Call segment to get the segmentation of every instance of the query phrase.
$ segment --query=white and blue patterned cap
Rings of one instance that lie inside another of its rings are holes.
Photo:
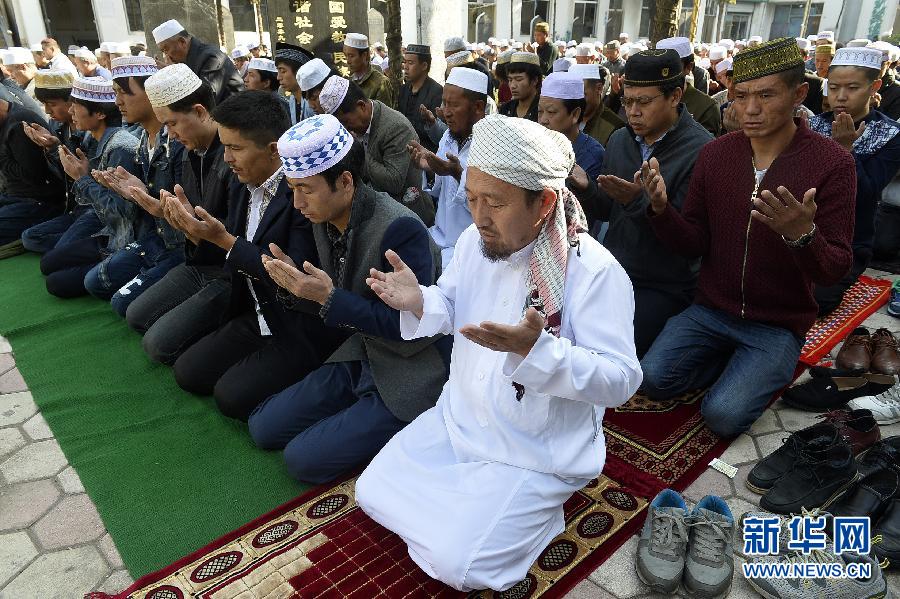
[[[112,81],[101,77],[75,77],[70,96],[71,98],[100,103],[115,103],[116,97]]]
[[[285,176],[291,178],[304,178],[317,175],[340,162],[349,152],[353,144],[353,137],[333,115],[323,114],[307,118],[288,129],[280,138],[277,143],[278,152],[281,159]]]
[[[111,66],[111,73],[113,79],[125,77],[148,77],[154,75],[159,70],[154,57],[127,56],[123,56],[112,59]]]
[[[323,111],[328,114],[333,114],[343,102],[349,88],[349,80],[337,75],[333,75],[328,78],[323,86],[319,96],[319,103]]]

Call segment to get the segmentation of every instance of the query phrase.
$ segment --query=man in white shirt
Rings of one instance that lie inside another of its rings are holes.
[[[356,483],[356,502],[371,517],[406,541],[411,558],[429,575],[461,591],[488,588],[505,591],[522,579],[539,554],[564,527],[563,502],[601,472],[606,457],[602,423],[604,408],[622,405],[639,387],[642,376],[633,341],[633,294],[628,276],[609,253],[586,233],[585,215],[564,182],[575,161],[571,143],[563,136],[524,119],[490,116],[475,124],[465,186],[474,223],[459,238],[453,258],[435,286],[420,288],[411,270],[392,252],[387,252],[393,273],[373,272],[367,283],[384,302],[398,310],[404,340],[442,333],[454,335],[450,375],[437,404],[392,438]]]
[[[41,41],[41,45],[43,50],[43,55],[49,62],[49,68],[52,70],[61,70],[69,72],[73,75],[77,75],[77,70],[72,62],[61,50],[56,40],[52,38],[47,38]]]

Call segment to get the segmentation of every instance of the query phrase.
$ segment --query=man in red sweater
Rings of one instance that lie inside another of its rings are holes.
[[[742,129],[706,144],[700,152],[681,213],[670,206],[656,159],[642,165],[642,179],[652,203],[647,210],[654,232],[672,252],[702,259],[695,304],[670,320],[643,360],[644,391],[653,398],[670,398],[689,390],[710,387],[701,406],[706,425],[722,437],[732,437],[748,429],[763,411],[774,393],[790,382],[806,335],[818,312],[812,285],[833,285],[851,269],[856,185],[854,159],[840,144],[814,133],[794,114],[806,96],[803,59],[794,39],[779,39],[741,52],[734,59],[735,108]]]

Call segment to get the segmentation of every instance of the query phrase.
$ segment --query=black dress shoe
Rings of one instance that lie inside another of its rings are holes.
[[[849,444],[842,439],[838,443],[826,445],[819,440],[809,444],[801,451],[795,464],[786,474],[777,480],[773,486],[760,500],[760,506],[765,510],[779,514],[800,514],[802,509],[827,508],[858,478],[857,467]]]
[[[879,561],[882,569],[895,569],[900,568],[900,493],[895,495],[881,517],[872,527],[872,551]]]
[[[869,517],[873,523],[880,517],[900,488],[900,473],[893,469],[879,469],[861,479],[834,502],[828,509],[832,516]]]
[[[857,463],[860,476],[865,477],[874,472],[881,469],[892,468],[897,469],[900,473],[900,436],[892,436],[881,440],[872,445],[869,449],[857,457]]]
[[[837,443],[840,438],[837,428],[831,423],[820,423],[794,433],[784,440],[783,445],[764,458],[754,466],[748,474],[746,486],[755,493],[764,494],[787,472],[792,468],[806,446],[813,443],[818,447],[826,447]]]
[[[883,375],[864,376],[831,376],[817,375],[803,383],[786,389],[782,396],[782,400],[792,407],[807,411],[822,412],[843,407],[851,400],[861,397],[876,395],[885,391],[895,384],[895,378]]]

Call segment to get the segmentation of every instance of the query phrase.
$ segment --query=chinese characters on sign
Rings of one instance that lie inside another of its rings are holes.
[[[826,533],[827,522],[825,517],[795,516],[789,522],[787,528],[788,538],[785,547],[781,547],[782,526],[779,516],[748,516],[743,521],[744,553],[749,556],[776,555],[784,551],[799,551],[808,556],[813,550],[826,551],[830,544]],[[865,555],[871,551],[870,522],[869,517],[834,517],[833,522],[833,544],[831,548],[837,554],[849,552]]]
[[[343,40],[347,32],[368,33],[367,3],[359,1],[311,0],[268,0],[269,27],[276,41],[302,46],[310,50],[327,63],[331,64],[345,76],[349,76],[349,67],[343,51]]]

